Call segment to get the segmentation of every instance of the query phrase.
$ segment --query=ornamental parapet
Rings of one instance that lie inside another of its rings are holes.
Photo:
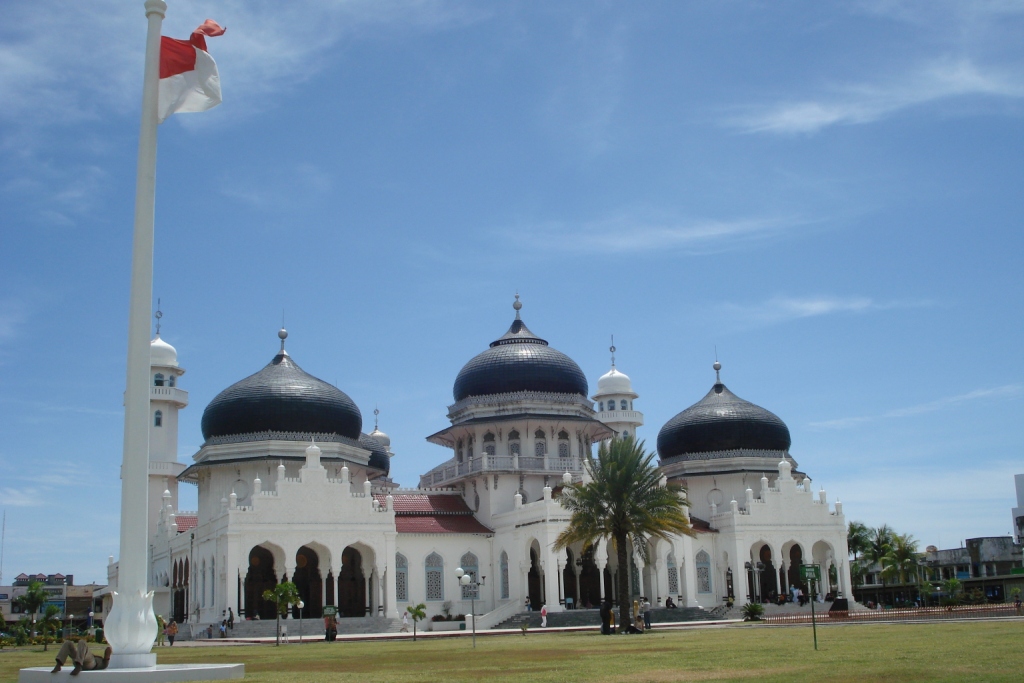
[[[577,457],[541,456],[497,456],[485,455],[475,458],[459,463],[454,457],[420,476],[420,488],[435,486],[444,486],[446,482],[454,481],[468,475],[485,472],[494,473],[507,473],[512,472],[545,474],[571,472],[582,472],[583,466],[581,459]]]

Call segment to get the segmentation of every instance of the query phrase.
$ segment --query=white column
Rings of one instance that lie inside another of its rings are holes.
[[[595,561],[599,574],[600,599],[603,604],[605,598],[605,584],[604,579],[607,562],[606,560]]]
[[[565,591],[564,578],[564,570],[566,566],[566,559],[560,556],[557,560],[557,569],[558,567],[557,579],[559,598],[559,604],[564,606]]]
[[[400,613],[397,601],[397,569],[395,568],[396,548],[396,534],[390,533],[385,536],[385,599],[386,615],[390,618],[398,618]]]
[[[120,545],[118,588],[112,609],[105,622],[105,634],[114,651],[110,668],[133,668],[155,666],[156,657],[150,651],[156,636],[156,620],[152,605],[152,593],[147,591],[148,563],[148,535],[149,383],[150,363],[149,324],[152,302],[158,83],[161,25],[168,5],[162,0],[147,0],[144,5],[148,21],[136,187],[130,296],[123,457],[121,472],[122,483]]]
[[[553,552],[541,550],[548,556],[544,560],[543,564],[544,572],[543,580],[544,590],[544,600],[547,605],[549,612],[556,612],[562,609],[559,603],[560,592],[559,587],[560,582],[558,575],[558,562]]]

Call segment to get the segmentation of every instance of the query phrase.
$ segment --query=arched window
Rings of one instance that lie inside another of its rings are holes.
[[[620,401],[620,409],[624,411],[625,410],[627,410],[627,401],[624,399]]]
[[[538,429],[535,433],[535,457],[543,457],[547,452],[546,442],[545,440],[546,436],[543,430]]]
[[[668,588],[669,595],[679,595],[679,575],[674,553],[670,552],[667,558]]]
[[[503,551],[500,557],[500,591],[501,599],[508,599],[510,595],[509,588],[509,566],[507,553]]]
[[[154,414],[154,427],[162,427],[162,411],[158,410]]]
[[[490,442],[494,442],[495,440],[495,436],[492,432],[488,432],[484,434],[483,440],[485,443]]]
[[[463,442],[461,439],[457,441],[456,448],[456,456],[458,462],[463,462]]]
[[[495,435],[488,431],[483,438],[483,453],[487,455],[491,456],[496,454]]]
[[[599,402],[599,412],[603,412],[604,410],[604,402],[602,401],[603,402]]]
[[[396,599],[400,601],[408,601],[408,562],[405,556],[396,552]]]
[[[510,456],[517,456],[521,454],[520,435],[517,430],[512,430],[508,436],[509,445],[508,450]]]
[[[700,593],[712,593],[712,588],[710,558],[709,554],[705,550],[701,550],[696,556],[696,566],[697,590]]]
[[[173,374],[168,377],[168,386],[171,387],[175,387],[176,385],[176,378]]]
[[[479,572],[477,556],[471,552],[468,552],[461,557],[460,564],[462,569],[473,577],[471,581],[475,582],[479,580],[478,572]],[[467,600],[475,596],[476,587],[472,585],[467,586],[461,586],[462,599]]]
[[[206,604],[206,564],[204,559],[201,567],[200,596],[200,606],[205,608]]]
[[[441,556],[436,553],[432,553],[425,559],[426,585],[426,601],[444,601],[443,573],[444,562]]]
[[[628,430],[623,430],[622,434],[622,438],[629,438],[630,435],[629,434]]]
[[[558,453],[559,457],[565,458],[569,457],[570,453],[569,434],[563,429],[558,436],[559,441],[558,444]]]
[[[161,373],[156,373],[154,377],[154,386],[164,386],[164,375]]]

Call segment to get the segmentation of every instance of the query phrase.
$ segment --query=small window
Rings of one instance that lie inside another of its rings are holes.
[[[513,431],[509,432],[508,439],[511,441],[519,440],[520,439],[520,435],[518,431],[516,430],[511,430]]]
[[[630,435],[629,434],[628,430],[624,430],[622,433],[622,438],[629,438]]]
[[[599,402],[599,412],[604,412],[604,402],[602,401],[603,402]]]
[[[154,375],[154,386],[164,386],[164,376],[161,372]]]
[[[492,432],[488,432],[484,435],[483,440],[485,443],[494,442],[495,440],[495,436]]]
[[[168,386],[171,387],[175,387],[176,385],[176,379],[175,375],[170,375],[168,378]]]
[[[156,410],[154,416],[154,427],[162,427],[162,411]]]
[[[426,559],[425,563],[426,575],[426,601],[441,601],[444,599],[443,580],[443,559],[436,553],[431,553]]]
[[[535,438],[540,439],[545,439],[546,437],[544,431],[540,429],[537,429],[535,433]]]
[[[623,410],[627,410],[627,401],[623,399],[620,403],[620,409]]]
[[[496,448],[494,443],[488,443],[484,445],[483,450],[486,455],[491,456],[496,455]]]
[[[519,456],[521,453],[521,447],[519,441],[514,441],[509,443],[509,454],[512,456]]]
[[[569,445],[568,441],[561,441],[558,446],[558,451],[559,457],[565,458],[569,457]]]

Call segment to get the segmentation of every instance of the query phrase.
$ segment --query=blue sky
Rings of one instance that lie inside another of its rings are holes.
[[[393,477],[407,487],[448,453],[423,439],[443,426],[454,379],[462,365],[508,328],[517,289],[529,327],[580,363],[593,386],[608,367],[608,335],[615,334],[619,368],[633,377],[651,446],[662,423],[703,396],[712,383],[715,348],[730,390],[782,416],[792,432],[794,458],[855,520],[892,526],[927,543],[951,548],[965,538],[1009,533],[1014,474],[1024,471],[1021,430],[1024,387],[1021,256],[1024,165],[1024,2],[647,2],[643,3],[235,2],[171,2],[163,33],[182,38],[209,16],[229,28],[209,46],[220,68],[225,104],[207,113],[175,116],[160,128],[154,292],[163,300],[164,338],[177,347],[192,405],[181,414],[180,457],[187,461],[200,445],[201,410],[222,389],[262,367],[274,354],[283,313],[295,361],[354,397],[370,431],[374,404],[394,444]],[[4,580],[22,571],[75,573],[78,582],[105,578],[106,555],[116,554],[130,245],[145,20],[141,2],[22,0],[0,4],[0,505],[8,515]]]

